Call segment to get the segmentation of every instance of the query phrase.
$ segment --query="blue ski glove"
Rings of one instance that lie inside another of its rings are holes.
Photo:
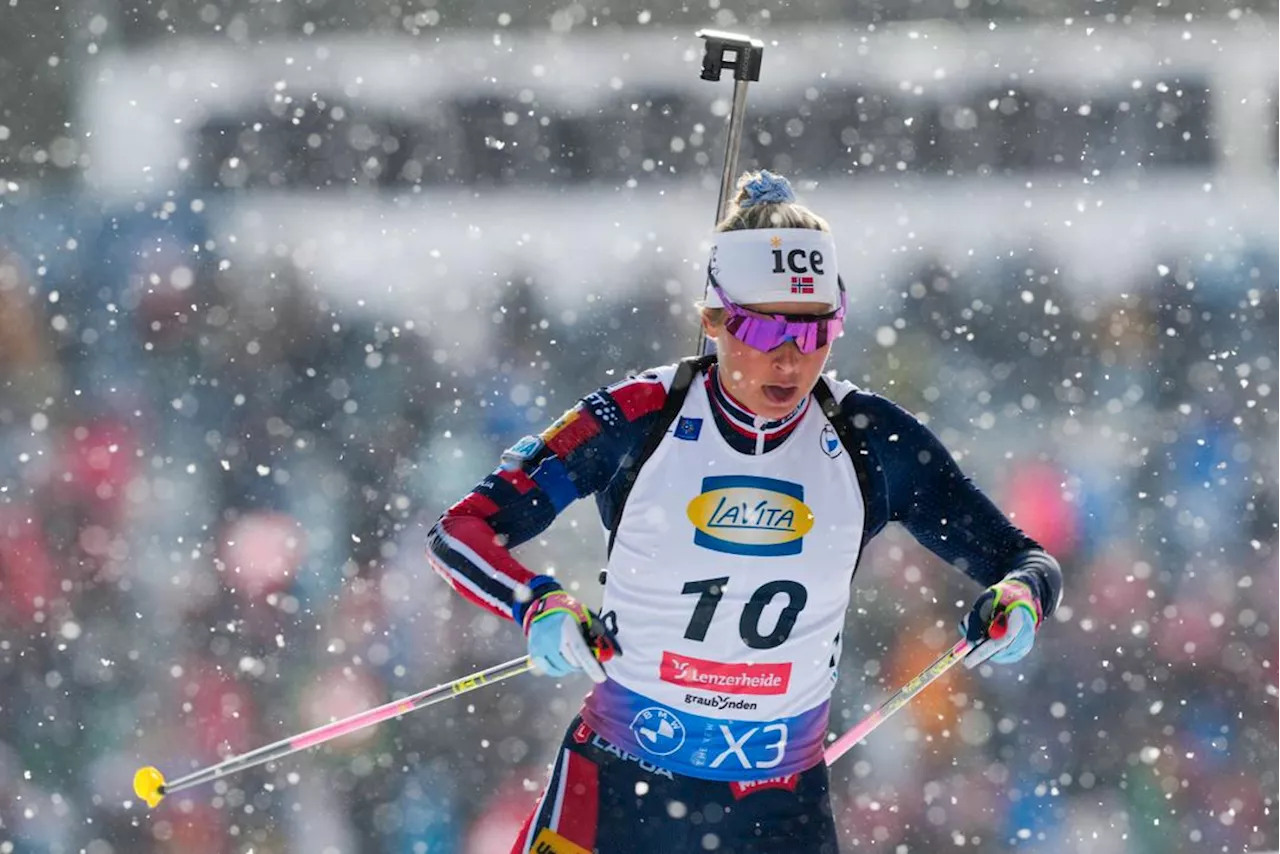
[[[1030,653],[1042,616],[1039,599],[1028,585],[1018,580],[1004,580],[986,589],[977,599],[961,625],[962,632],[970,642],[979,645],[964,658],[965,666],[971,669],[988,660],[1001,664],[1014,663]]]
[[[528,643],[528,652],[536,670],[551,676],[562,676],[581,670],[597,684],[608,679],[600,663],[619,651],[600,622],[585,606],[563,591],[554,591],[544,595],[529,606],[524,617],[524,629]]]

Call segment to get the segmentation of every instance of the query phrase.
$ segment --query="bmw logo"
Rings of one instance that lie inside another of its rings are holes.
[[[684,725],[676,715],[666,709],[659,707],[651,707],[638,712],[630,727],[641,747],[650,753],[659,756],[666,756],[680,749],[685,741],[686,734]]]

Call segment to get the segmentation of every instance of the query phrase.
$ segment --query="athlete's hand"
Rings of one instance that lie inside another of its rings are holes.
[[[961,625],[961,630],[971,643],[980,644],[964,658],[965,666],[971,669],[988,660],[994,663],[1007,664],[1020,660],[1031,650],[1042,616],[1038,598],[1028,585],[1018,580],[1006,580],[987,588],[977,599]]]
[[[553,591],[542,596],[528,607],[524,617],[524,629],[528,642],[528,652],[536,669],[552,676],[563,676],[575,671],[585,672],[595,683],[603,683],[607,678],[600,660],[607,660],[617,650],[600,621],[581,603],[563,591]]]

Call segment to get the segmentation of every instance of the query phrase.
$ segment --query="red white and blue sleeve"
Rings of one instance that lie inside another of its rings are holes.
[[[512,550],[544,531],[564,509],[576,499],[596,495],[602,519],[609,524],[618,471],[624,458],[637,450],[661,411],[674,369],[658,369],[600,389],[581,400],[539,435],[526,436],[502,454],[500,466],[461,500],[448,509],[429,531],[428,557],[434,569],[462,596],[496,614],[521,624],[526,606],[540,595],[561,587],[555,577],[533,573],[513,555]]]

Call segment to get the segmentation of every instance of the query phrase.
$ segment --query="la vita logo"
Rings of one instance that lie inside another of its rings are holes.
[[[712,550],[731,554],[770,557],[800,554],[804,537],[814,526],[812,510],[804,503],[804,489],[802,485],[771,478],[741,475],[704,477],[701,493],[688,504],[687,515],[696,530],[694,540],[696,545]]]

